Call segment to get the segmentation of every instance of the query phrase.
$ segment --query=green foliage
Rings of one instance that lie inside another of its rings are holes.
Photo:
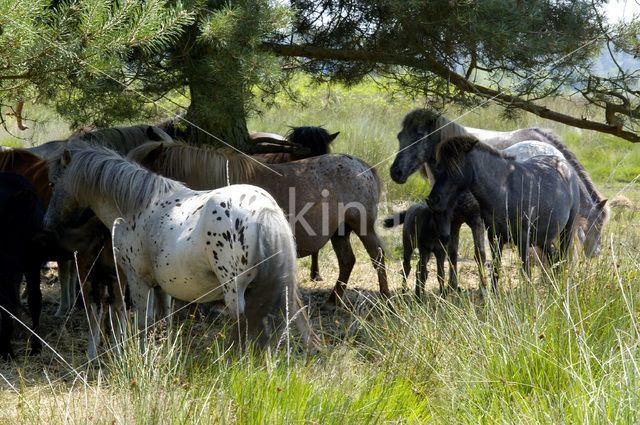
[[[140,96],[133,91],[139,87],[135,82],[135,69],[128,68],[125,63],[126,55],[134,49],[146,52],[157,52],[175,41],[184,26],[192,22],[192,17],[180,4],[170,7],[163,1],[144,2],[129,0],[122,2],[97,0],[54,2],[23,0],[0,2],[2,32],[0,36],[0,43],[6,47],[0,57],[0,105],[5,106],[32,99],[56,105],[60,113],[72,120],[73,124],[93,122],[103,125],[134,116],[141,102]]]

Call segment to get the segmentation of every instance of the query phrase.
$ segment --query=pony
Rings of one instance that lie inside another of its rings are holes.
[[[13,332],[13,319],[18,316],[19,299],[18,294],[23,274],[26,276],[29,307],[31,313],[33,334],[30,338],[31,355],[41,351],[41,344],[38,338],[42,297],[40,289],[40,263],[37,255],[32,254],[37,248],[34,236],[41,230],[44,211],[41,200],[32,184],[21,175],[3,170],[0,174],[0,251],[0,313],[1,320],[0,335],[0,358],[7,359],[15,356],[10,342]]]
[[[165,141],[170,142],[172,139],[168,134],[158,127],[149,125],[135,125],[128,127],[115,127],[90,131],[75,132],[67,139],[48,142],[35,147],[27,148],[28,151],[45,159],[49,159],[56,155],[70,140],[89,142],[107,147],[121,153],[126,153],[130,150],[142,144],[152,141]]]
[[[514,157],[498,151],[470,136],[456,136],[439,143],[436,148],[436,180],[427,202],[433,210],[441,212],[451,208],[456,198],[462,191],[469,190],[478,201],[483,219],[488,230],[493,259],[491,272],[493,290],[497,288],[502,249],[505,243],[512,242],[518,246],[524,273],[529,276],[529,246],[534,245],[550,258],[552,250],[552,243],[557,237],[560,259],[565,258],[569,250],[579,209],[580,196],[578,179],[569,163],[564,159],[551,156],[537,156],[523,162],[516,161]]]
[[[67,216],[78,214],[78,210],[89,207],[105,226],[113,229],[113,244],[117,264],[125,274],[132,306],[138,315],[142,347],[145,339],[143,312],[147,311],[147,321],[166,316],[169,296],[188,302],[224,300],[231,317],[238,324],[238,343],[243,346],[244,334],[261,346],[281,330],[282,311],[287,311],[286,321],[292,320],[303,334],[305,345],[315,336],[309,325],[305,311],[301,309],[296,279],[295,241],[284,214],[270,195],[256,186],[236,185],[210,191],[194,191],[175,181],[152,173],[105,147],[84,143],[70,142],[61,154],[49,161],[50,179],[53,185],[51,202],[45,216],[45,227],[59,234]],[[114,326],[115,336],[119,341],[126,314],[122,305],[115,313],[119,326]]]
[[[308,153],[304,154],[286,153],[273,153],[259,154],[254,155],[263,159],[265,163],[282,163],[327,154],[331,152],[330,144],[336,139],[340,132],[330,134],[325,128],[314,126],[303,126],[301,127],[292,127],[290,132],[284,137],[270,133],[251,133],[250,136],[254,143],[267,143],[274,142],[280,144],[284,143],[301,146],[307,149]]]
[[[401,130],[398,134],[399,150],[390,169],[390,175],[395,182],[403,184],[411,174],[422,168],[433,185],[434,175],[427,162],[435,156],[435,146],[450,137],[476,134],[482,142],[498,150],[504,149],[521,141],[534,140],[551,145],[560,151],[579,179],[580,187],[580,228],[585,237],[585,254],[590,257],[598,254],[600,237],[609,216],[607,200],[599,193],[584,167],[573,153],[549,130],[534,127],[508,132],[497,132],[464,127],[450,120],[445,116],[435,111],[419,108],[410,112],[404,117]]]
[[[0,170],[14,172],[23,176],[35,187],[45,209],[47,208],[51,194],[51,189],[49,185],[48,166],[47,161],[26,149],[0,147]],[[68,252],[64,253],[59,252],[59,247],[55,238],[50,236],[42,238],[42,249],[40,253],[40,261],[53,260],[58,261],[61,292],[59,307],[55,314],[56,317],[62,317],[71,309],[75,295],[75,279],[73,263],[70,259],[72,255]]]
[[[415,248],[419,249],[418,271],[416,275],[416,296],[420,297],[424,292],[424,283],[427,277],[426,265],[432,252],[436,255],[437,275],[440,287],[440,292],[443,297],[446,292],[444,284],[444,259],[446,255],[449,260],[449,288],[458,289],[457,259],[460,228],[464,222],[471,228],[474,242],[474,256],[477,263],[481,280],[484,278],[484,264],[486,258],[484,240],[485,227],[481,217],[479,204],[469,191],[465,191],[458,198],[452,208],[443,213],[434,212],[427,204],[415,204],[405,211],[388,216],[383,222],[383,227],[390,228],[403,223],[403,287],[411,268],[411,257]],[[446,253],[443,246],[447,246]]]
[[[254,158],[219,149],[206,149],[180,144],[164,144],[156,142],[144,145],[130,152],[129,157],[151,170],[183,182],[193,189],[211,189],[225,186],[228,181],[232,184],[244,183],[258,186],[269,192],[287,215],[296,239],[298,256],[303,257],[316,253],[330,239],[338,260],[339,270],[338,280],[323,308],[333,309],[344,293],[355,259],[349,236],[352,231],[357,235],[365,247],[376,270],[382,296],[388,299],[390,295],[384,262],[384,251],[375,229],[375,223],[380,192],[380,182],[374,169],[360,159],[344,154],[328,154],[286,163],[265,165]]]
[[[266,163],[282,163],[327,154],[331,152],[330,145],[340,133],[338,132],[331,134],[322,127],[310,126],[292,127],[290,132],[284,137],[270,133],[252,133],[250,136],[255,143],[269,143],[274,141],[280,144],[285,143],[301,146],[308,149],[308,154],[282,153],[276,153],[258,154],[253,156],[260,158]],[[311,265],[310,276],[311,280],[319,281],[323,280],[319,272],[318,253],[311,254]]]

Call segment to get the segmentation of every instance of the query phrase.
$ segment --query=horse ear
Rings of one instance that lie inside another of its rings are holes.
[[[609,199],[605,199],[601,201],[600,201],[597,206],[600,210],[604,209],[606,204],[608,200]]]
[[[158,132],[155,126],[148,126],[147,129],[146,134],[148,139],[154,141],[163,141],[164,139]]]
[[[70,150],[65,149],[62,154],[61,161],[62,168],[63,167],[67,167],[71,161],[71,155],[69,151]]]
[[[144,159],[143,164],[144,165],[149,164],[149,165],[153,164],[157,161],[158,161],[164,149],[164,145],[165,144],[161,143],[159,145],[148,153]]]
[[[339,130],[338,132],[331,134],[330,133],[329,139],[327,143],[329,144],[336,139],[336,137],[340,134]]]

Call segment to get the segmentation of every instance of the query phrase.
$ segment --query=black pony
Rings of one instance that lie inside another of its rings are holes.
[[[437,275],[442,296],[446,295],[446,288],[444,280],[444,259],[448,257],[450,270],[449,275],[449,288],[458,289],[457,259],[460,228],[464,222],[471,228],[474,242],[474,255],[482,281],[484,274],[483,265],[485,261],[484,235],[485,227],[480,214],[480,208],[477,201],[469,191],[465,191],[458,198],[453,207],[444,212],[435,212],[426,204],[414,204],[408,210],[386,217],[383,223],[385,227],[390,228],[403,223],[403,285],[411,269],[411,257],[415,248],[419,249],[415,293],[420,298],[424,293],[424,287],[427,277],[427,266],[431,253],[435,254],[437,265]]]
[[[42,203],[33,185],[20,175],[9,172],[0,172],[0,242],[0,315],[1,319],[0,336],[0,357],[6,359],[14,356],[10,341],[13,331],[13,316],[18,317],[19,298],[18,293],[23,274],[26,276],[28,297],[34,332],[38,333],[42,298],[40,290],[40,251],[39,240],[36,236],[41,230],[44,211]],[[37,354],[41,348],[40,342],[33,334],[31,338],[31,354]]]

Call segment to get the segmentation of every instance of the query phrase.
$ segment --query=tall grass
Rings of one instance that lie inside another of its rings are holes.
[[[309,359],[300,348],[265,353],[240,353],[227,349],[225,320],[187,316],[150,339],[146,353],[139,352],[135,341],[99,365],[84,366],[82,354],[73,363],[88,380],[87,386],[74,377],[58,380],[69,371],[46,360],[19,359],[16,363],[0,365],[0,372],[14,384],[18,394],[4,384],[1,396],[0,423],[209,424],[381,424],[468,423],[638,423],[640,419],[640,291],[638,210],[616,208],[603,237],[604,250],[597,259],[578,258],[572,266],[549,278],[537,271],[531,281],[523,281],[512,263],[503,273],[506,290],[481,301],[470,289],[444,300],[434,296],[423,304],[397,291],[393,311],[363,290],[352,311],[331,315],[313,312],[314,326],[328,342],[324,351]],[[426,185],[418,176],[403,186],[392,183],[387,171],[397,147],[396,135],[403,115],[418,104],[404,99],[389,99],[370,87],[299,87],[308,104],[303,109],[281,98],[278,105],[251,119],[249,129],[285,133],[288,125],[323,125],[331,131],[342,131],[333,150],[351,153],[377,166],[389,202],[413,202],[425,196]],[[526,116],[513,123],[502,119],[494,108],[483,108],[462,117],[464,124],[506,130],[527,125],[551,126],[574,150],[600,186],[614,186],[612,195],[639,173],[638,148],[601,135],[569,129]],[[375,274],[361,248],[354,243],[358,262],[349,287],[375,287]],[[333,254],[323,251],[321,271],[327,280],[336,275]],[[399,262],[392,257],[387,262],[392,287],[399,288]],[[390,252],[400,245],[400,232],[384,232],[383,236]],[[472,258],[472,245],[468,233],[463,233],[461,257]],[[299,277],[304,286],[308,260],[302,259]],[[461,277],[465,287],[476,281],[474,271]],[[467,269],[476,269],[470,260]]]

